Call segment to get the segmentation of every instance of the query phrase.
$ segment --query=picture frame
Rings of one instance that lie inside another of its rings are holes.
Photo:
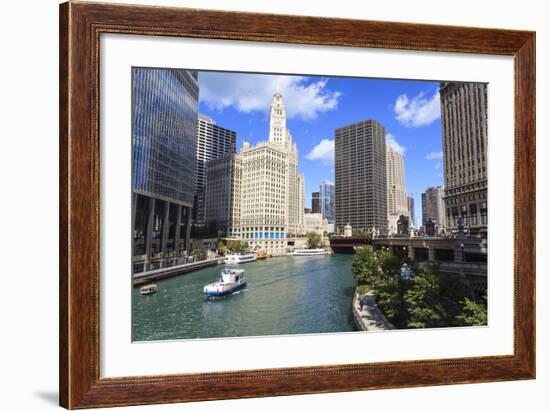
[[[213,11],[180,8],[69,2],[60,5],[60,261],[59,280],[60,296],[59,377],[60,405],[69,409],[284,395],[530,379],[535,378],[535,32],[311,17]],[[514,57],[515,96],[514,107],[515,158],[514,173],[514,354],[453,359],[421,360],[231,371],[153,376],[100,378],[100,198],[99,125],[100,37],[101,33],[110,33],[285,43],[334,46],[500,55]]]

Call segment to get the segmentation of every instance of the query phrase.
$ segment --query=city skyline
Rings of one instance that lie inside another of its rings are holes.
[[[186,70],[134,68],[132,79],[132,310],[132,339],[137,340],[359,331],[373,330],[373,318],[386,317],[383,322],[376,321],[376,330],[487,325],[486,149],[486,85],[442,83],[429,94],[402,86],[419,86],[418,82],[397,82],[373,92],[380,80],[339,79],[246,75],[229,79],[223,74],[213,96],[208,76],[199,83],[199,72]],[[422,227],[413,230],[409,221],[417,191],[422,193]],[[223,318],[211,302],[220,299],[227,303],[221,312],[235,313],[239,321]],[[405,145],[400,129],[416,134],[409,148]],[[371,293],[378,297],[392,295],[363,310]],[[330,307],[331,322],[320,316],[319,307]],[[186,303],[175,305],[164,297],[173,293]],[[305,307],[313,307],[314,317],[323,321],[311,322],[311,313],[300,316]],[[308,135],[313,125],[331,136]],[[444,176],[447,186],[427,184]],[[342,110],[354,112],[361,119],[352,121]],[[393,104],[383,105],[393,94],[399,94]],[[264,93],[269,93],[270,105],[265,110]],[[174,313],[187,320],[173,323]],[[268,121],[257,114],[261,110],[267,111]],[[230,267],[247,262],[246,270]],[[418,291],[431,297],[418,300]],[[170,279],[182,275],[176,283]]]
[[[284,96],[287,109],[287,122],[293,133],[293,139],[298,147],[299,172],[305,175],[305,196],[304,207],[310,207],[313,193],[318,191],[324,180],[334,182],[334,130],[351,123],[372,119],[379,121],[386,129],[388,145],[404,155],[407,192],[414,197],[416,204],[421,204],[421,194],[430,186],[443,185],[441,121],[440,117],[439,82],[383,79],[287,76],[256,74],[199,72],[199,112],[213,118],[219,125],[237,131],[237,151],[246,140],[253,145],[266,139],[269,128],[269,107],[273,93],[279,89]],[[420,226],[421,222],[417,212],[415,224]]]

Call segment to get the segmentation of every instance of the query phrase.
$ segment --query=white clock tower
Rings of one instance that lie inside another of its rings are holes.
[[[240,186],[235,188],[237,201],[233,200],[232,207],[238,210],[238,220],[233,231],[237,237],[247,242],[252,250],[264,250],[273,255],[286,255],[289,236],[301,234],[303,230],[304,196],[304,175],[298,173],[298,154],[296,144],[292,144],[292,136],[286,126],[286,114],[281,93],[276,92],[273,96],[270,112],[269,141],[259,142],[253,147],[245,143],[239,153],[241,161],[240,178]]]
[[[276,92],[273,97],[270,114],[270,126],[269,141],[276,144],[284,145],[287,141],[286,114],[283,101],[282,96],[279,92]]]

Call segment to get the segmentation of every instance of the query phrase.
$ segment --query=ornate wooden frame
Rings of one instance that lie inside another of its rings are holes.
[[[328,392],[527,379],[535,378],[535,32],[276,15],[211,11],[193,9],[69,2],[60,6],[60,402],[66,408],[82,408]],[[100,34],[109,32],[149,35],[277,42],[447,52],[481,53],[513,56],[515,65],[515,209],[514,270],[515,274],[514,325],[514,355],[504,356],[310,367],[171,375],[148,377],[100,378],[99,367],[99,114],[99,58]]]

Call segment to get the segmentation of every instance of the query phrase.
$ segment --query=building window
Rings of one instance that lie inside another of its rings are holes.
[[[488,223],[487,214],[487,204],[488,203],[484,202],[482,203],[481,204],[481,223],[482,225],[486,225]]]
[[[471,225],[475,226],[476,225],[478,224],[477,209],[477,204],[470,204],[469,208],[470,208],[470,216]]]

